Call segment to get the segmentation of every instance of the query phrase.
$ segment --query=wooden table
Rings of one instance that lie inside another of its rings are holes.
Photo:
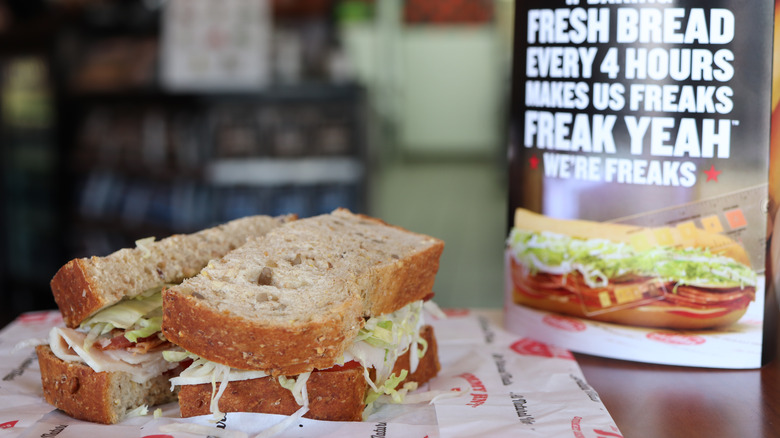
[[[588,382],[597,392],[625,438],[724,437],[780,437],[780,359],[776,359],[758,370],[719,370],[644,364],[576,354],[577,360]]]

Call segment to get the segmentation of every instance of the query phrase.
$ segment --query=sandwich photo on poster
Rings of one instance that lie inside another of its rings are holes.
[[[717,329],[731,326],[744,316],[750,303],[755,301],[757,276],[743,247],[728,237],[699,229],[689,222],[683,227],[648,228],[582,221],[565,221],[547,218],[519,208],[516,213],[516,221],[509,238],[511,275],[514,303],[589,319],[633,326],[678,329]]]
[[[511,104],[509,123],[509,209],[505,258],[505,325],[511,331],[578,352],[635,361],[675,365],[726,368],[758,368],[772,358],[778,307],[771,272],[771,220],[776,188],[769,183],[777,170],[770,153],[771,121],[773,69],[774,1],[758,1],[743,9],[735,2],[675,1],[628,4],[561,0],[556,2],[531,1],[516,5]]]

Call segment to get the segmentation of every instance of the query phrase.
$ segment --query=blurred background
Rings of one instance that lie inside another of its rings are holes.
[[[0,145],[2,152],[0,247],[0,308],[3,325],[23,311],[56,308],[47,283],[59,267],[72,258],[107,254],[145,237],[190,232],[245,215],[294,213],[307,217],[343,207],[443,239],[446,245],[436,283],[436,301],[443,307],[501,307],[503,282],[503,243],[506,233],[506,160],[504,133],[507,114],[514,1],[501,0],[0,0]]]

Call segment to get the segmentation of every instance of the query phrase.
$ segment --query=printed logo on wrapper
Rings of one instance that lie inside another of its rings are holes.
[[[584,438],[587,436],[583,433],[581,424],[582,420],[582,417],[577,416],[572,419],[571,425],[573,434],[575,438]],[[616,431],[607,431],[596,429],[592,430],[598,438],[623,438],[623,436],[615,430]]]
[[[699,345],[703,344],[707,341],[704,337],[693,335],[689,335],[667,332],[654,332],[646,334],[646,337],[651,340],[663,343],[675,345]]]
[[[450,318],[466,317],[470,314],[470,310],[468,309],[460,309],[450,308],[448,309],[442,309],[446,316]]]
[[[574,360],[574,356],[568,350],[548,345],[529,338],[524,338],[517,341],[510,346],[512,350],[522,355],[536,356],[540,357],[555,358]]]
[[[584,331],[588,328],[585,323],[577,319],[563,316],[559,315],[548,315],[543,318],[543,322],[549,326],[562,330],[566,331],[575,332],[579,332]]]
[[[14,427],[18,422],[20,420],[12,420],[14,421],[10,421],[0,424],[0,429],[10,429]]]
[[[464,373],[458,376],[466,380],[471,387],[470,400],[466,405],[476,408],[482,405],[487,401],[488,397],[487,389],[481,379],[472,373]]]
[[[38,312],[33,312],[25,313],[21,315],[16,320],[21,323],[26,325],[31,324],[58,324],[62,322],[62,316],[59,312],[53,311],[42,311]]]

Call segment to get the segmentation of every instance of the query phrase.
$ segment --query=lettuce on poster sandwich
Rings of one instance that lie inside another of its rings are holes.
[[[758,280],[756,272],[746,265],[743,248],[724,236],[718,235],[718,251],[696,244],[698,240],[689,239],[687,246],[654,246],[638,249],[630,243],[629,235],[637,227],[585,221],[568,221],[549,218],[522,210],[516,214],[516,221],[507,241],[514,300],[519,304],[602,321],[641,326],[696,329],[722,327],[733,323],[745,313],[750,302],[754,300]]]

